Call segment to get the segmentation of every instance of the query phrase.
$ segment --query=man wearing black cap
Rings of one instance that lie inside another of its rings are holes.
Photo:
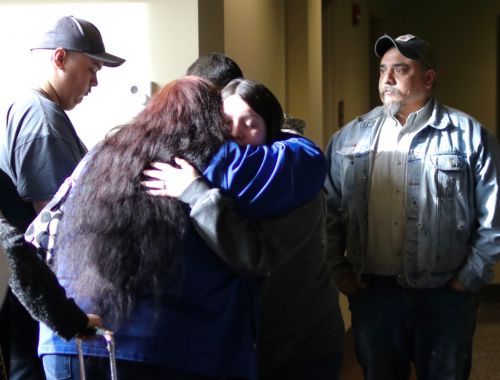
[[[472,117],[440,104],[433,96],[436,73],[436,63],[429,44],[417,37],[409,34],[394,38],[384,34],[375,44],[375,53],[381,58],[380,67],[379,90],[383,105],[352,121],[332,136],[326,151],[329,167],[326,183],[328,215],[326,226],[328,255],[333,274],[339,288],[349,299],[357,357],[368,380],[408,380],[412,361],[419,379],[467,379],[470,372],[473,334],[475,325],[475,291],[493,279],[493,266],[500,256],[500,209],[498,185],[500,174],[500,149],[494,137]]]
[[[77,134],[65,111],[73,109],[98,84],[97,73],[103,66],[114,67],[120,66],[125,60],[106,52],[100,32],[92,23],[72,16],[59,18],[41,37],[32,47],[32,51],[41,55],[47,65],[47,73],[39,87],[28,92],[9,107],[7,114],[7,137],[0,147],[0,169],[8,175],[14,184],[21,199],[12,199],[14,213],[5,212],[6,218],[23,231],[36,215],[53,196],[66,177],[70,175],[87,150]],[[11,379],[42,379],[43,375],[36,353],[38,336],[37,325],[14,298],[10,296],[11,338]]]

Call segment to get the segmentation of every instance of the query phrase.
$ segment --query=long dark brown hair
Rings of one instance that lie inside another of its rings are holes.
[[[189,223],[185,206],[174,198],[149,196],[142,187],[143,171],[151,161],[173,162],[175,156],[184,158],[196,167],[198,171],[203,172],[211,158],[227,139],[229,134],[223,123],[221,113],[221,99],[218,90],[209,82],[200,78],[186,77],[172,82],[151,98],[144,110],[128,124],[103,141],[96,149],[79,178],[73,194],[66,204],[65,213],[60,225],[56,248],[56,270],[71,279],[68,287],[77,300],[91,300],[97,309],[92,311],[104,315],[107,323],[115,323],[128,316],[139,298],[151,297],[157,306],[182,270],[179,258],[179,248]]]

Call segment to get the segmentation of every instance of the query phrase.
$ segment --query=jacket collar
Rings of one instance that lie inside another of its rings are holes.
[[[431,115],[427,123],[427,125],[436,129],[442,130],[453,124],[448,112],[447,108],[443,106],[434,98],[430,99],[433,103],[433,107]],[[378,106],[367,113],[357,118],[358,122],[363,124],[372,126],[377,119],[384,116],[383,106]]]
[[[442,130],[453,124],[448,112],[447,108],[441,105],[437,100],[433,99],[434,104],[432,113],[427,124],[431,127],[437,129]]]

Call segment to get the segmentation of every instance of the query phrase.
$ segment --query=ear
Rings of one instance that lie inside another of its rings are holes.
[[[436,77],[436,73],[435,70],[431,69],[428,69],[425,74],[425,83],[428,90],[429,88],[429,90],[433,88]]]
[[[62,48],[58,48],[56,49],[55,49],[52,56],[54,65],[58,68],[60,69],[64,69],[65,59],[66,61],[67,52]]]

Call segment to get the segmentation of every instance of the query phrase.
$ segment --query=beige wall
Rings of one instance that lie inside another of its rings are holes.
[[[224,18],[225,40],[225,53],[235,59],[241,67],[245,77],[262,82],[275,94],[283,105],[285,100],[285,45],[284,0],[254,0],[250,1],[234,0],[225,0]]]
[[[152,81],[160,85],[163,85],[176,78],[183,75],[188,66],[198,57],[199,48],[198,41],[198,0],[147,0],[150,7],[150,17],[151,23],[150,27],[151,65]]]
[[[286,112],[307,121],[306,135],[323,146],[323,119],[321,31],[321,0],[255,0],[251,1],[225,0],[225,13],[224,17],[225,33],[225,53],[235,59],[241,66],[245,77],[263,82],[277,96]]]
[[[199,56],[214,52],[224,52],[224,0],[198,0],[198,26],[199,48]]]
[[[323,98],[323,70],[322,47],[322,0],[308,0],[308,10],[307,14],[308,18],[308,48],[307,52],[308,62],[308,98],[302,98],[309,104],[308,125],[305,135],[312,139],[321,146],[324,146],[323,136],[324,118],[323,109],[324,111]],[[302,96],[298,93],[297,96]]]
[[[313,0],[294,0],[286,2],[286,49],[285,53],[286,91],[286,111],[307,121],[306,135],[316,141],[320,146],[325,147],[332,133],[340,128],[337,109],[339,101],[344,100],[344,123],[369,110],[369,94],[368,90],[369,68],[366,63],[369,59],[369,26],[365,1],[360,1],[363,17],[359,25],[354,26],[351,22],[351,0],[319,1]]]
[[[370,55],[369,38],[368,10],[363,0],[357,2],[361,8],[361,19],[358,25],[352,25],[352,2],[348,0],[335,0],[329,2],[324,10],[325,36],[324,50],[325,58],[325,89],[326,93],[325,108],[328,122],[325,126],[324,133],[326,140],[337,130],[342,126],[342,122],[339,118],[339,102],[343,101],[343,124],[362,114],[366,113],[369,109],[369,68],[368,64]]]
[[[311,128],[309,117],[309,79],[308,64],[309,58],[307,53],[309,48],[308,27],[308,0],[295,0],[287,1],[285,12],[285,36],[286,47],[285,56],[286,96],[284,108],[286,112],[298,118],[305,120],[308,125],[306,131],[308,136]]]

